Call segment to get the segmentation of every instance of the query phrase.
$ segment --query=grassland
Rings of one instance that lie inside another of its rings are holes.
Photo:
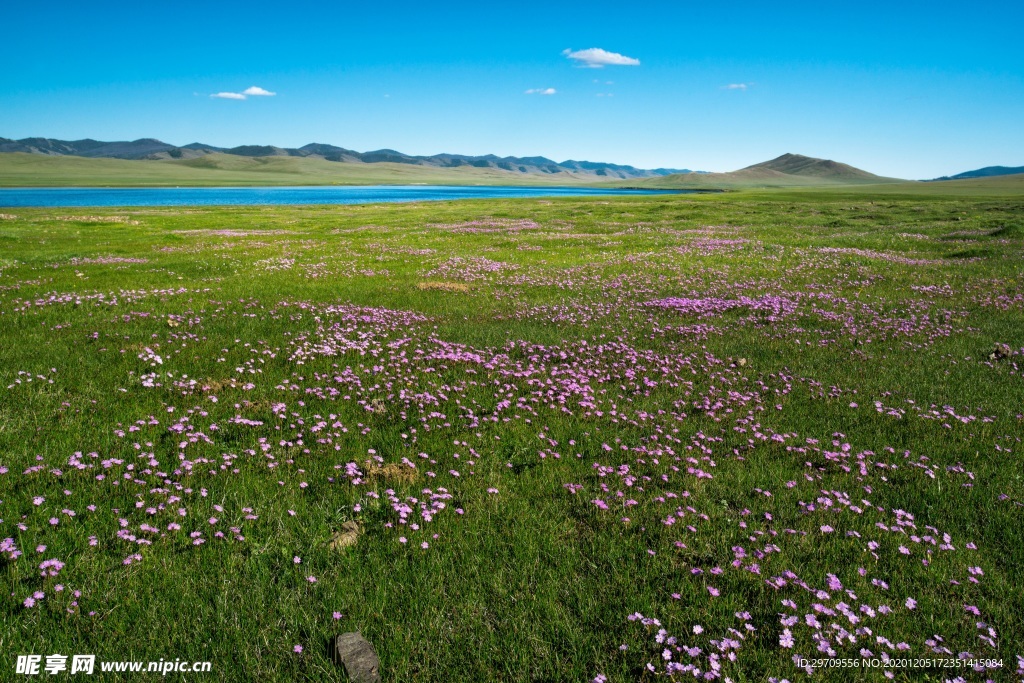
[[[0,187],[179,187],[282,186],[430,184],[439,185],[515,185],[519,186],[576,185],[616,188],[681,189],[739,191],[788,190],[891,196],[1018,196],[1024,193],[1024,174],[938,182],[903,181],[875,176],[853,169],[848,173],[831,176],[827,166],[819,174],[797,175],[759,166],[727,173],[697,173],[627,180],[595,181],[595,176],[565,172],[550,174],[522,174],[494,168],[461,167],[443,168],[395,163],[336,163],[317,158],[275,156],[251,157],[223,154],[183,160],[131,160],[0,152]],[[834,162],[798,157],[807,161],[835,165]]]
[[[934,661],[1001,660],[985,671],[893,667],[895,681],[1011,680],[1024,654],[1024,444],[1024,198],[880,195],[875,189],[618,198],[448,202],[382,206],[149,209],[0,209],[0,573],[7,588],[0,607],[5,676],[18,653],[95,653],[100,660],[211,660],[214,681],[344,680],[325,652],[330,635],[358,629],[378,646],[387,681],[583,681],[692,680],[694,670],[735,681],[806,680],[794,657],[910,657]],[[812,681],[884,680],[881,670],[823,669]],[[355,520],[363,530],[357,544],[340,551],[328,545],[343,523]]]
[[[495,169],[466,166],[455,168],[440,168],[397,163],[336,163],[317,158],[283,157],[250,157],[216,154],[194,159],[153,161],[149,160],[100,159],[19,153],[0,153],[0,187],[128,186],[133,187],[198,186],[263,186],[402,184],[471,185],[568,185],[593,182],[593,177],[565,172],[553,174],[522,174]]]
[[[812,175],[802,176],[761,169],[745,169],[726,173],[676,174],[659,178],[648,178],[626,181],[615,181],[616,186],[644,187],[666,189],[709,189],[732,190],[756,190],[825,187],[831,188],[843,186],[853,189],[862,188],[866,185],[883,186],[891,182],[900,182],[880,179],[876,177],[872,180],[855,180],[851,182],[851,178],[834,178]]]
[[[669,189],[719,189],[731,191],[786,190],[802,190],[829,193],[842,193],[890,197],[895,195],[943,197],[966,196],[1019,196],[1024,193],[1024,174],[935,182],[907,181],[894,180],[883,182],[850,182],[849,178],[831,179],[826,177],[800,176],[758,171],[754,172],[739,171],[728,173],[677,175],[628,181],[616,181],[615,186]]]

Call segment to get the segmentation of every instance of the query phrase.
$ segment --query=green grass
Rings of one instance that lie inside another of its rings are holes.
[[[874,177],[866,178],[815,176],[811,175],[805,176],[777,172],[761,169],[743,170],[725,173],[700,173],[678,174],[657,178],[649,178],[615,182],[620,186],[643,187],[666,189],[702,189],[743,190],[803,188],[826,187],[824,188],[847,187],[854,191],[864,191],[865,186],[878,187],[891,183],[900,183],[901,181]]]
[[[807,614],[856,633],[857,643],[831,641],[838,657],[944,657],[926,643],[1004,662],[989,677],[1008,681],[1024,648],[1024,484],[1020,456],[1024,431],[1024,197],[884,196],[875,186],[857,193],[847,189],[620,198],[442,202],[369,206],[4,209],[0,232],[0,531],[23,555],[0,554],[2,671],[11,672],[16,654],[93,653],[101,660],[210,660],[215,681],[345,680],[326,654],[330,636],[358,629],[377,646],[387,681],[662,680],[662,650],[704,669],[724,637],[736,641],[736,663],[722,657],[722,671],[736,681],[805,680],[791,656],[820,657]],[[364,527],[357,546],[331,551],[331,535],[350,519]],[[669,297],[704,300],[708,315],[646,305]],[[963,672],[895,668],[896,681],[940,680]],[[830,669],[814,680],[882,680],[881,673]],[[426,522],[417,506],[443,490],[451,497]],[[413,531],[386,499],[406,500],[421,528]],[[56,577],[41,577],[39,564],[54,557],[65,564]],[[658,627],[628,616],[657,619],[677,645],[656,642]],[[988,360],[997,343],[1010,345],[1010,357]],[[37,590],[46,596],[31,608],[22,603]],[[346,474],[348,462],[362,470],[361,482]],[[794,648],[779,646],[788,627]],[[693,659],[675,646],[702,649]]]
[[[582,185],[602,187],[634,187],[654,189],[687,189],[777,193],[783,191],[904,196],[956,197],[1017,196],[1024,193],[1024,174],[932,183],[866,179],[858,180],[793,175],[755,169],[728,173],[691,174],[645,179],[598,181],[592,176],[564,172],[555,174],[525,174],[466,166],[448,169],[393,163],[339,163],[313,158],[285,157],[250,157],[222,154],[184,160],[137,160],[103,159],[18,153],[0,153],[0,187],[175,187],[415,184],[457,185]]]
[[[315,158],[283,157],[249,157],[221,154],[186,160],[145,160],[99,159],[19,153],[0,153],[0,187],[124,186],[129,187],[192,186],[259,186],[400,184],[475,185],[568,185],[593,182],[594,178],[565,172],[554,174],[521,174],[498,169],[467,166],[455,168],[438,168],[396,163],[338,163]]]
[[[741,171],[734,173],[693,174],[643,179],[632,181],[616,181],[618,186],[670,189],[720,189],[736,191],[748,191],[769,190],[774,192],[793,190],[802,192],[838,193],[877,197],[902,196],[954,197],[1019,196],[1024,193],[1024,174],[937,182],[901,181],[894,179],[883,182],[865,180],[853,183],[848,179],[839,179],[748,173]]]
[[[1024,193],[1024,173],[1002,176],[946,181],[903,183],[875,186],[872,190],[879,195],[901,194],[910,195],[925,195],[934,197],[971,196],[1019,196]]]

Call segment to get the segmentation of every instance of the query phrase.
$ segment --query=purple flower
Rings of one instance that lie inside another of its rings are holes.
[[[789,628],[785,628],[779,638],[779,643],[781,647],[786,648],[793,648],[795,644],[792,633]]]

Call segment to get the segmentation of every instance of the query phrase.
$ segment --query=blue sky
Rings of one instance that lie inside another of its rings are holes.
[[[460,153],[551,157],[718,171],[732,170],[789,152],[839,160],[886,176],[928,178],[989,165],[1024,165],[1024,2],[693,3],[550,2],[430,3],[160,2],[12,2],[5,5],[0,60],[0,136],[114,140],[155,137],[176,145],[197,141],[217,145],[330,143],[361,151],[389,147],[411,154]],[[591,47],[623,56],[598,69],[587,65]],[[216,93],[238,93],[255,86],[276,94],[233,99],[210,97]]]

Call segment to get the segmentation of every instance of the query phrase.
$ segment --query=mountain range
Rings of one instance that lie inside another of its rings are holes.
[[[311,182],[358,182],[361,176],[386,182],[393,176],[397,179],[445,182],[459,179],[518,184],[533,182],[582,182],[674,188],[699,188],[780,187],[892,183],[900,180],[879,176],[840,162],[788,153],[776,158],[730,172],[716,173],[669,168],[643,169],[621,164],[570,160],[560,162],[541,156],[521,157],[489,155],[477,156],[445,153],[427,156],[410,155],[390,149],[361,152],[329,144],[311,143],[294,149],[267,145],[248,145],[226,148],[197,142],[179,147],[153,138],[108,142],[89,139],[70,141],[37,137],[15,140],[0,137],[0,153],[24,154],[85,159],[168,162],[214,176],[227,172],[245,175],[257,171],[270,183],[287,182],[287,176],[308,176]],[[1024,173],[1024,167],[993,166],[934,179],[938,181],[975,179]],[[179,173],[167,168],[156,173],[156,179],[194,172],[182,168]],[[284,174],[285,178],[270,180],[270,173]],[[348,169],[339,175],[329,168]],[[190,182],[184,175],[180,181]]]
[[[1019,167],[991,166],[983,168],[965,172],[952,176],[945,176],[934,179],[935,181],[957,180],[1019,174],[1024,174],[1024,166]]]
[[[27,138],[19,140],[0,138],[0,152],[11,152],[92,158],[112,158],[130,160],[180,160],[195,159],[215,154],[222,154],[252,158],[273,157],[317,158],[332,162],[351,163],[395,163],[438,168],[455,168],[466,166],[497,169],[520,174],[545,174],[570,173],[577,177],[591,177],[595,180],[639,179],[691,173],[690,169],[639,169],[632,166],[608,163],[570,160],[557,162],[542,156],[528,157],[499,157],[495,155],[472,156],[455,154],[440,154],[429,156],[413,156],[389,149],[360,152],[328,144],[312,143],[299,148],[285,148],[267,145],[248,145],[226,148],[200,143],[176,146],[151,138],[128,141],[106,142],[89,139],[68,141],[45,138]]]

